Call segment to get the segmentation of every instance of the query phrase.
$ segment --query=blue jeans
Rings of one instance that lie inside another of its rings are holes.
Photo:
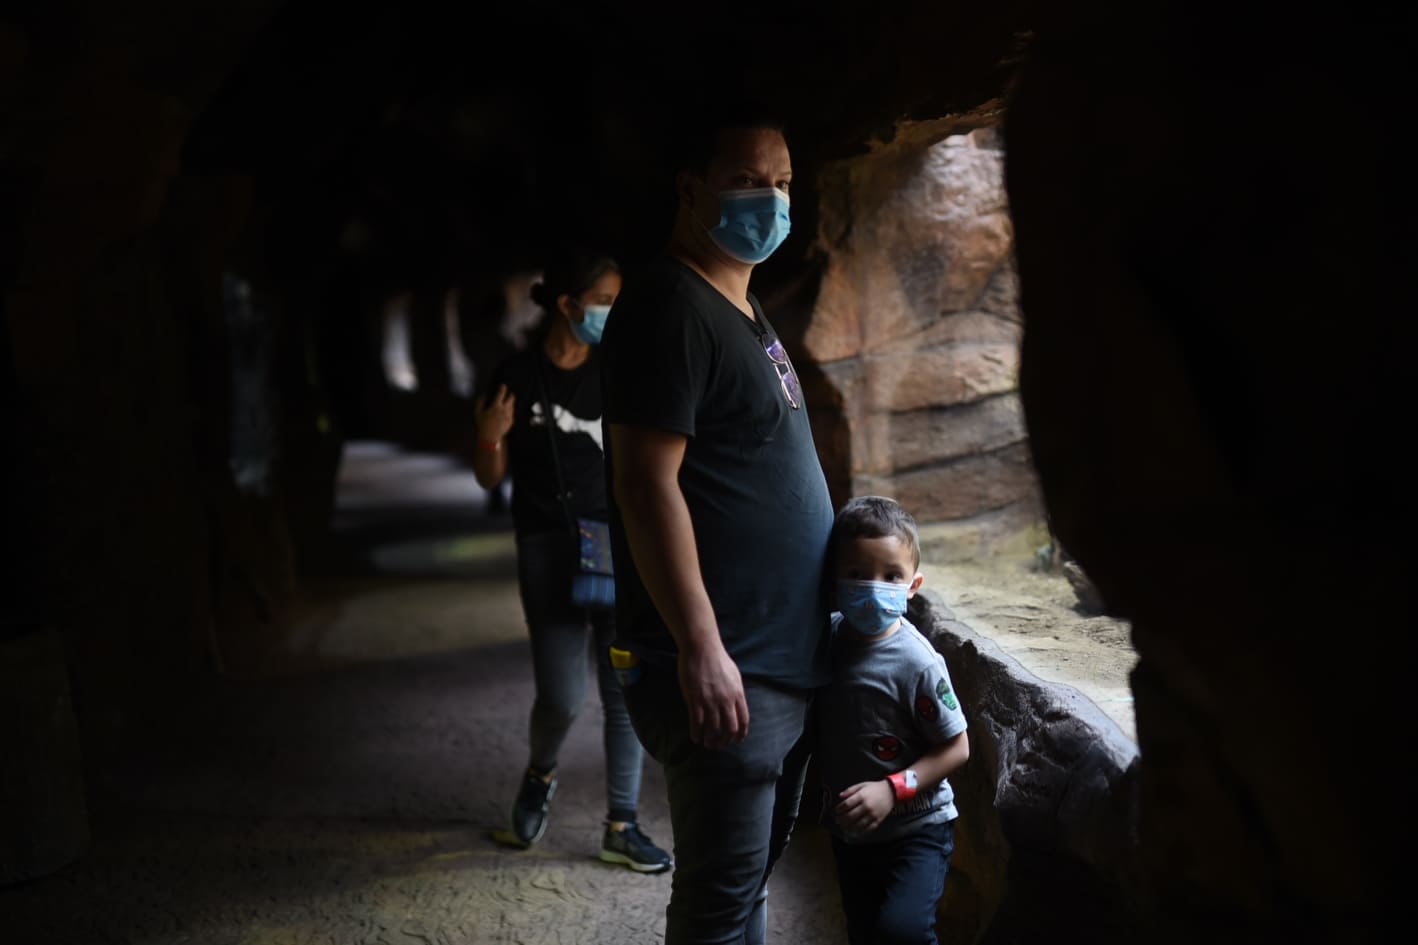
[[[953,822],[927,825],[899,839],[880,843],[848,844],[834,837],[833,846],[850,945],[937,945],[935,930],[937,910],[953,849]]]
[[[808,760],[808,742],[802,737],[810,693],[778,688],[753,679],[743,680],[751,722],[744,742],[719,750],[707,749],[689,740],[687,712],[674,667],[643,664],[639,678],[625,688],[630,715],[647,751],[664,766],[671,812],[675,863],[664,945],[763,945],[767,926],[767,881],[795,826]]]
[[[555,767],[564,739],[585,701],[589,663],[594,660],[604,718],[603,732],[607,785],[607,820],[628,821],[636,820],[643,763],[643,750],[630,721],[623,696],[609,661],[609,647],[615,636],[613,612],[591,612],[573,605],[569,597],[576,551],[569,529],[565,531],[516,534],[519,587],[530,634],[536,694],[531,712],[529,765],[545,772]]]

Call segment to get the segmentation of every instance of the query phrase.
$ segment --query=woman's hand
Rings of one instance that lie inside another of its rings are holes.
[[[496,391],[479,398],[476,404],[476,420],[479,439],[490,444],[500,442],[512,428],[515,415],[515,395],[510,392],[505,384],[500,384]]]

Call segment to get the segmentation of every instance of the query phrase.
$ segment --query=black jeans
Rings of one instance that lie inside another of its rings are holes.
[[[673,665],[655,668],[643,663],[639,679],[625,688],[631,718],[647,751],[664,766],[672,818],[675,865],[664,945],[763,945],[766,935],[767,879],[787,844],[798,813],[808,758],[804,727],[811,693],[779,688],[750,678],[743,681],[751,720],[745,741],[720,750],[710,750],[689,740],[687,712]]]
[[[906,836],[886,842],[849,844],[834,838],[833,846],[850,945],[937,945],[935,930],[936,915],[953,849],[953,822],[927,825]]]

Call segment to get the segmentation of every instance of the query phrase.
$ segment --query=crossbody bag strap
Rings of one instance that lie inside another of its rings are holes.
[[[569,496],[566,489],[556,438],[556,430],[551,403],[543,374],[541,351],[535,351],[533,357],[537,386],[544,413],[544,422],[547,430],[557,484],[557,497],[562,507],[567,526],[574,538],[578,533],[575,518],[571,511]]]

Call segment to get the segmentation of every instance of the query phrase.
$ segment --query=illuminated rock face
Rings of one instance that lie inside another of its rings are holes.
[[[836,395],[825,408],[839,411],[846,434],[826,443],[825,466],[846,471],[847,488],[854,494],[874,493],[895,495],[923,522],[996,519],[1020,524],[1038,516],[1039,504],[1017,392],[1018,353],[1021,331],[1011,222],[1004,193],[1004,155],[997,132],[987,127],[961,134],[938,122],[899,128],[896,140],[868,155],[839,162],[823,175],[820,244],[827,261],[803,345]]]

